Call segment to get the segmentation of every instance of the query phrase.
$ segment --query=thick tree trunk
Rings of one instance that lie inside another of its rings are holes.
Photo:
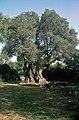
[[[25,82],[28,83],[35,83],[35,81],[33,77],[32,70],[32,66],[30,65],[28,65],[27,70],[25,74]]]
[[[46,81],[46,79],[43,77],[42,72],[43,72],[43,69],[40,68],[40,69],[37,69],[35,70],[36,72],[34,73],[32,68],[33,66],[31,64],[25,64],[25,79],[23,83],[25,83],[25,84],[36,84],[36,85],[44,86],[45,84],[48,84],[48,82]],[[36,74],[35,74],[36,73]]]
[[[40,86],[45,86],[43,85],[48,84],[47,80],[44,78],[42,74],[43,70],[44,69],[41,69],[37,70],[37,73],[35,77],[36,81],[37,82],[38,82]]]
[[[35,83],[35,81],[33,77],[32,70],[30,68],[28,78],[28,83]]]

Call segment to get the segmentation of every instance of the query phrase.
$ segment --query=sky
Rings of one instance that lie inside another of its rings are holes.
[[[60,16],[66,18],[69,23],[70,27],[74,28],[76,31],[77,32],[79,33],[79,0],[0,0],[0,12],[1,12],[5,15],[9,17],[13,17],[18,15],[23,12],[32,11],[36,11],[34,12],[38,13],[38,14],[40,17],[43,12],[44,12],[45,8],[48,9],[52,10],[52,9],[56,11]],[[78,33],[78,37],[79,39],[79,35]]]

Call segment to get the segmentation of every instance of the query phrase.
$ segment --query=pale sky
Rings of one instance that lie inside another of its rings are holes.
[[[79,31],[79,0],[0,0],[0,11],[5,15],[9,17],[13,17],[23,12],[28,11],[34,11],[40,15],[44,12],[45,8],[52,10],[53,9],[61,16],[67,19],[67,20],[70,24],[70,27],[73,27],[78,33]]]

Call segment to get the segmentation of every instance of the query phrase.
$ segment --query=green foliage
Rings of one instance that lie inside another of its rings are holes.
[[[7,64],[4,64],[0,65],[0,75],[2,76],[2,80],[5,82],[17,82],[19,78],[19,77],[18,73],[16,69],[11,69],[11,67]]]
[[[3,64],[4,62],[2,58],[0,58],[0,64]]]
[[[37,48],[35,44],[34,43],[35,35],[37,27],[38,15],[34,12],[25,12],[27,13],[22,13],[22,14],[12,19],[8,28],[7,38],[6,47],[5,45],[4,49],[8,54],[10,56],[17,55],[18,59],[19,61],[20,59],[20,63],[22,60],[22,65],[25,61],[26,58],[26,62],[35,62],[37,52]]]
[[[58,60],[63,61],[61,60],[68,58],[71,54],[71,50],[73,54],[73,52],[76,46],[77,42],[77,38],[76,33],[74,29],[69,29],[69,23],[66,21],[67,20],[61,17],[53,10],[49,11],[51,10],[46,9],[42,15],[41,18],[37,31],[36,38],[36,43],[41,52],[41,55],[40,55],[42,59],[42,61],[44,61],[49,64],[52,62],[56,61],[54,60]]]
[[[35,12],[25,12],[19,15],[18,16],[8,20],[8,25],[6,41],[5,45],[2,52],[4,53],[2,54],[9,57],[4,57],[7,59],[12,56],[15,55],[17,56],[17,59],[21,67],[21,64],[23,68],[23,66],[26,63],[33,65],[31,67],[37,68],[42,67],[49,67],[51,63],[56,61],[57,60],[67,63],[66,60],[72,56],[75,52],[75,49],[78,41],[77,36],[77,34],[73,28],[69,29],[69,24],[66,19],[61,17],[53,10],[51,10],[45,9],[44,13],[41,15],[41,19]],[[24,69],[20,69],[22,70]]]
[[[68,65],[66,67],[71,71],[73,71],[72,77],[73,75],[73,81],[78,83],[79,81],[79,51],[77,50],[76,50],[73,55],[69,57],[66,61],[66,65]]]
[[[31,63],[35,63],[35,62],[37,58],[37,54],[38,52],[37,47],[31,40],[27,40],[25,44],[18,47],[17,49],[18,53],[17,51],[18,55],[18,61],[22,61],[23,63],[23,61],[29,63],[30,64]]]
[[[2,50],[0,57],[3,62],[4,65],[4,63],[8,64],[9,62],[9,57],[7,52],[5,51],[7,50]],[[3,47],[3,49],[4,49],[4,48]]]
[[[7,34],[8,22],[8,18],[6,18],[0,11],[0,41],[1,43],[5,42]]]

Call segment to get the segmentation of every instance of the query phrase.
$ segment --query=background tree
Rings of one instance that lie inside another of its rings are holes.
[[[75,50],[73,55],[69,57],[66,61],[66,65],[68,65],[66,67],[69,71],[71,74],[72,78],[70,79],[74,82],[78,82],[77,83],[79,82],[79,50]]]

